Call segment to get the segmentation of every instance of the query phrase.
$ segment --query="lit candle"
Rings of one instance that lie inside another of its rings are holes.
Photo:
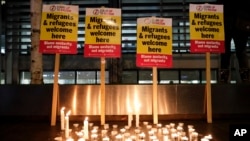
[[[140,106],[137,102],[136,109],[136,127],[139,127],[139,110]]]
[[[88,135],[89,135],[88,130],[88,118],[86,117],[84,121],[84,139],[88,139],[89,138]]]
[[[198,141],[198,133],[197,132],[193,132],[191,136],[191,139],[196,141],[197,139]]]
[[[66,141],[73,141],[75,140],[71,138],[67,138],[69,139],[66,139]]]
[[[167,135],[164,135],[163,137],[163,141],[169,141],[169,139]]]
[[[65,117],[65,138],[68,138],[69,136],[69,117],[70,111],[68,111]]]
[[[122,136],[123,135],[119,134],[115,136],[115,139],[119,141],[122,140]]]
[[[98,136],[97,134],[92,134],[91,137],[92,140],[96,140]]]
[[[205,139],[212,140],[212,135],[208,135],[204,137]]]
[[[132,111],[130,109],[128,112],[128,126],[131,127],[132,125],[133,116],[132,115]]]
[[[143,132],[139,134],[139,138],[140,140],[144,140],[145,138],[145,132],[144,134]]]
[[[184,136],[182,138],[181,136],[181,141],[188,141],[188,137]]]
[[[192,140],[192,135],[194,131],[195,133],[195,129],[192,127],[188,127],[189,140]]]
[[[124,140],[126,141],[132,141],[132,139],[131,138],[127,138],[127,139]]]
[[[109,137],[105,137],[101,140],[106,141],[110,141]]]
[[[65,107],[62,107],[60,113],[61,129],[62,130],[66,129],[64,128],[65,122],[64,124],[65,121],[64,120],[65,116],[64,111]]]
[[[85,141],[85,139],[81,138],[79,138],[78,141]]]
[[[204,138],[202,138],[201,141],[210,141],[208,139]]]

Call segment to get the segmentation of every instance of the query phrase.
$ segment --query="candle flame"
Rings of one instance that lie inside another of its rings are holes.
[[[71,112],[70,110],[69,110],[66,115],[67,116],[69,116]]]
[[[63,107],[62,106],[61,111],[64,111],[65,109],[65,107]]]
[[[210,140],[212,139],[212,135],[210,134],[204,137],[207,139],[211,139]]]
[[[88,117],[85,117],[85,121],[89,120],[88,119]]]

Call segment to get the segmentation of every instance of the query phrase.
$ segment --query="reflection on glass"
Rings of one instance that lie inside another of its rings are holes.
[[[61,84],[75,84],[75,72],[73,71],[67,71],[63,72],[59,72],[58,77],[58,83]],[[54,72],[44,72],[43,74],[44,84],[53,84],[54,82]]]
[[[199,76],[200,74],[198,70],[182,70],[181,73],[181,77],[180,75],[181,79],[181,84],[199,84],[200,82]]]
[[[137,84],[137,71],[123,71],[122,74],[122,83],[125,84]]]
[[[64,72],[59,72],[58,79],[58,83],[61,84],[75,84],[75,72],[73,71],[68,71]],[[45,72],[47,71],[43,72],[43,80],[44,84],[53,84],[54,82],[54,72],[49,71]],[[30,79],[31,75],[30,77],[30,72],[21,72],[21,75],[20,84],[30,84]]]
[[[4,84],[5,82],[4,73],[2,71],[0,74],[1,75],[0,78],[0,84]]]
[[[153,80],[152,75],[152,70],[139,70],[139,79],[138,83],[141,84],[152,84],[153,82],[152,78]]]
[[[209,83],[213,84],[217,83],[217,71],[215,70],[211,70],[211,82]],[[206,84],[206,80],[207,82],[206,77],[206,72],[204,69],[202,72],[202,84]]]
[[[96,82],[96,75],[95,71],[77,71],[77,78],[76,83],[79,84],[95,84]]]
[[[108,71],[105,71],[105,83],[109,83],[109,75]],[[102,72],[98,71],[97,72],[97,84],[100,84],[100,78],[101,80],[100,76],[100,73]]]
[[[177,84],[179,83],[178,70],[160,70],[158,76],[159,74],[159,80],[160,78],[159,83],[162,84]]]
[[[20,76],[21,74],[21,78],[20,83],[23,84],[30,84],[30,72],[21,72]]]

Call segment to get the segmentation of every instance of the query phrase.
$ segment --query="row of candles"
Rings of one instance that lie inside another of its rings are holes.
[[[154,127],[147,122],[143,122],[143,127],[139,127],[139,114],[135,114],[136,118],[135,127],[133,131],[131,127],[132,127],[133,116],[132,112],[129,112],[128,117],[128,124],[124,128],[118,129],[118,125],[113,125],[112,131],[109,131],[109,124],[104,125],[102,130],[99,131],[99,127],[92,124],[94,123],[89,123],[87,117],[84,119],[82,129],[79,131],[74,131],[78,138],[77,141],[89,141],[87,140],[96,141],[109,141],[113,140],[118,141],[171,141],[199,141],[198,137],[198,133],[192,125],[188,125],[188,136],[184,130],[184,123],[179,123],[176,127],[175,123],[171,123],[162,127],[162,124],[158,124]],[[61,140],[65,139],[67,141],[74,141],[72,134],[72,129],[69,128],[69,120],[70,110],[65,115],[65,106],[61,110],[61,130],[64,131],[64,138],[62,137],[59,139]],[[200,141],[211,141],[213,136],[207,135],[201,138]],[[80,124],[74,124],[73,127],[78,127]]]
[[[69,116],[71,112],[70,109],[65,115],[65,107],[62,107],[60,113],[61,129],[62,130],[64,130],[65,136],[66,139],[70,137],[70,133],[71,131],[69,127]],[[89,127],[88,118],[85,118],[84,122],[83,123],[83,129],[84,135],[84,139],[88,139],[88,136],[89,132],[88,134],[89,129],[88,129]]]

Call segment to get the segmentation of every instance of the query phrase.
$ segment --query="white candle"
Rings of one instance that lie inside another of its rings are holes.
[[[64,111],[65,107],[62,107],[60,113],[61,129],[62,130],[66,129],[65,128],[64,125],[65,125],[64,121],[65,122],[64,120],[65,116]]]
[[[132,139],[130,138],[128,138],[124,141],[132,141]]]
[[[120,134],[119,134],[115,136],[116,141],[117,140],[121,140],[122,139],[122,135]]]
[[[208,135],[203,138],[205,138],[209,140],[212,140],[212,135]]]
[[[139,138],[140,140],[144,140],[145,138],[145,133],[143,132],[139,134]]]
[[[208,139],[204,138],[202,138],[201,141],[210,141]]]
[[[78,141],[85,141],[85,139],[81,138],[79,138]]]
[[[188,137],[184,136],[182,138],[181,136],[181,141],[188,141]]]
[[[136,106],[136,127],[139,127],[139,109],[140,107],[138,103]]]
[[[198,133],[196,132],[192,132],[191,137],[191,139],[196,141],[197,139],[198,141]]]
[[[69,117],[67,116],[65,116],[65,138],[68,138],[69,136]]]
[[[68,111],[65,117],[65,138],[68,138],[69,136],[69,117],[70,111]]]
[[[101,140],[105,141],[109,141],[110,140],[109,137],[105,137]]]
[[[128,126],[131,127],[132,126],[132,122],[133,118],[132,111],[130,109],[128,112]]]
[[[88,118],[86,117],[84,121],[84,139],[89,139],[88,126]]]
[[[164,135],[163,137],[163,141],[169,141],[169,139],[167,135]]]
[[[66,141],[73,141],[75,140],[71,138],[67,138],[69,139],[66,139]]]
[[[97,139],[98,135],[96,134],[92,134],[91,137],[93,139]]]

